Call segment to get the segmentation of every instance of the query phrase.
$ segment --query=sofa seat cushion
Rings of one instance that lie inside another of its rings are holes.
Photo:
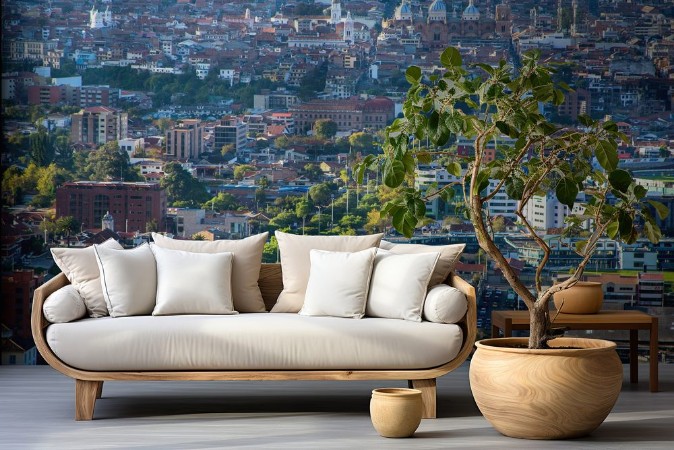
[[[367,370],[422,369],[435,367],[451,361],[459,352],[462,341],[462,331],[458,325],[377,318],[366,318],[359,320],[343,318],[305,316],[289,313],[248,313],[236,315],[133,316],[133,317],[85,319],[74,322],[53,324],[47,328],[47,341],[54,353],[68,365],[84,370],[99,371],[296,370]]]

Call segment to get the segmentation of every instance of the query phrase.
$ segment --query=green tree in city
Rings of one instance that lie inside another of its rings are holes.
[[[313,203],[318,206],[325,206],[329,204],[333,190],[330,183],[322,183],[311,186],[309,190],[309,196]]]
[[[365,151],[372,150],[374,145],[374,139],[372,133],[357,132],[350,135],[348,139],[349,144],[353,149],[361,151]]]
[[[71,235],[77,233],[80,228],[80,224],[74,217],[70,216],[63,216],[58,218],[55,222],[54,233],[61,236],[65,236],[68,248],[70,245],[70,239]]]
[[[46,166],[54,161],[55,151],[55,141],[53,136],[49,133],[45,127],[39,126],[37,131],[30,134],[29,138],[30,144],[30,160],[39,166]]]
[[[86,160],[86,164],[84,171],[86,178],[96,181],[110,181],[114,180],[125,181],[140,181],[141,177],[130,165],[130,160],[127,152],[120,150],[117,141],[112,141],[105,144],[98,149],[89,153]]]
[[[335,136],[338,130],[337,123],[332,120],[328,119],[319,119],[315,121],[313,129],[316,136],[320,138],[326,139],[330,139]]]
[[[247,172],[256,170],[255,166],[245,164],[241,164],[234,167],[234,178],[239,181],[242,180]]]
[[[201,205],[202,208],[207,210],[210,209],[217,211],[236,210],[240,205],[236,199],[232,194],[224,192],[219,192],[216,196]]]
[[[304,165],[303,170],[304,174],[309,180],[313,181],[317,181],[322,177],[323,173],[319,165],[315,163],[308,163]]]
[[[205,185],[195,178],[177,162],[173,161],[164,165],[164,176],[160,182],[161,187],[166,190],[167,200],[171,205],[178,207],[198,207],[209,200],[209,195]]]

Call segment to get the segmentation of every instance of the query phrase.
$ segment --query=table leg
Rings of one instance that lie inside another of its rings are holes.
[[[649,359],[650,369],[649,377],[650,391],[653,392],[658,392],[659,388],[658,359],[658,317],[652,317],[651,322],[649,347],[650,347]]]
[[[512,319],[507,318],[505,319],[504,328],[504,337],[511,337],[512,335]]]
[[[638,329],[630,329],[630,348],[629,352],[630,370],[630,383],[638,383]]]
[[[498,338],[499,336],[499,332],[500,328],[497,326],[493,324],[492,323],[491,332],[491,337],[494,338]]]

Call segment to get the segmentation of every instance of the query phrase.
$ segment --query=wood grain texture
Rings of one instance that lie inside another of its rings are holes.
[[[437,418],[436,405],[436,378],[431,379],[415,380],[409,380],[408,385],[411,388],[416,389],[421,391],[423,404],[422,418]]]
[[[585,436],[597,428],[605,419],[615,404],[622,386],[622,365],[615,349],[615,343],[598,339],[560,338],[550,341],[551,346],[564,348],[533,350],[525,348],[508,348],[513,344],[527,345],[527,338],[502,338],[479,341],[471,362],[469,377],[472,392],[479,409],[496,430],[507,436],[530,439],[563,439]]]
[[[98,391],[102,384],[102,381],[95,381],[81,380],[77,379],[75,387],[76,393],[76,421],[93,420],[94,409]]]
[[[46,341],[46,328],[49,324],[42,312],[43,301],[52,293],[69,283],[67,278],[61,273],[35,290],[31,319],[33,336],[38,350],[49,365],[65,375],[80,381],[100,382],[125,380],[180,381],[237,381],[272,380],[423,380],[435,382],[434,378],[444,375],[460,366],[472,352],[477,333],[476,322],[476,297],[474,287],[454,274],[450,274],[446,283],[455,287],[466,295],[468,304],[467,313],[460,324],[464,335],[461,349],[453,360],[437,367],[424,369],[402,370],[371,370],[281,371],[195,371],[97,372],[78,369],[64,363],[52,351]],[[262,264],[259,281],[259,285],[267,308],[271,309],[283,286],[281,264]],[[87,394],[90,387],[84,388],[81,395],[86,395],[82,401],[76,400],[78,410],[82,409],[81,417],[89,417],[87,408],[91,405],[92,415],[98,388],[98,384],[93,394],[93,404]],[[435,409],[435,394],[432,407],[429,401],[428,410]],[[429,398],[431,391],[429,387],[427,391]]]

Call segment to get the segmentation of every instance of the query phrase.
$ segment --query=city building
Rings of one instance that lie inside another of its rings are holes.
[[[199,158],[203,151],[203,127],[200,119],[183,119],[166,132],[166,142],[164,155],[169,159],[172,159],[185,161]]]
[[[352,97],[348,99],[324,100],[314,100],[289,108],[294,117],[297,133],[303,134],[312,130],[315,122],[320,119],[327,119],[335,122],[339,131],[361,130],[367,128],[377,130],[381,129],[388,125],[395,117],[395,105],[393,101],[385,97],[376,97],[364,99],[359,97]]]
[[[72,143],[81,144],[92,146],[98,146],[106,143],[110,141],[116,141],[122,139],[126,139],[128,131],[128,113],[110,107],[98,106],[86,108],[77,113],[71,115],[71,123],[72,125],[70,137]]]
[[[214,151],[219,152],[225,145],[233,145],[236,152],[238,154],[243,151],[246,145],[246,138],[248,130],[248,124],[237,117],[231,116],[226,116],[221,119],[218,124],[214,126]]]
[[[165,223],[167,207],[166,193],[158,183],[134,182],[112,182],[79,181],[65,183],[56,190],[56,217],[71,216],[80,223],[84,228],[93,229],[103,228],[103,218],[108,212],[112,217],[117,231],[132,232],[138,231],[144,232],[148,224],[154,222],[161,230]]]
[[[2,323],[7,324],[11,324],[11,328],[13,336],[22,340],[31,340],[32,336],[30,318],[34,290],[44,282],[44,275],[38,275],[31,269],[20,269],[2,274],[2,299],[0,311],[2,312]]]

